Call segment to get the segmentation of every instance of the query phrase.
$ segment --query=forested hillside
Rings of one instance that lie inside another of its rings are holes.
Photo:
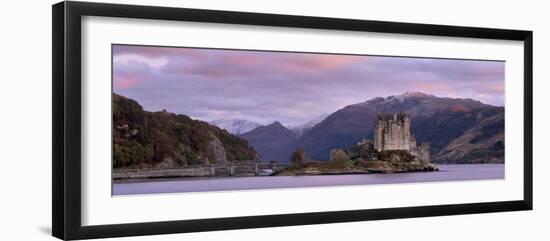
[[[182,166],[235,161],[254,160],[258,158],[257,152],[244,139],[234,136],[226,131],[202,121],[194,120],[187,116],[162,111],[158,112],[147,112],[136,101],[113,93],[112,101],[113,129],[113,168],[167,167]]]

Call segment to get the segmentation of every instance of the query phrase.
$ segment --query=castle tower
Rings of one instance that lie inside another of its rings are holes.
[[[416,139],[414,135],[414,134],[411,133],[410,136],[410,145],[409,143],[410,151],[409,149],[410,154],[415,155],[413,156],[418,156],[418,152],[416,151],[418,151]]]
[[[377,120],[374,135],[374,148],[379,151],[390,150],[402,150],[411,151],[411,142],[410,123],[410,119],[408,113],[401,112],[399,113],[386,114],[378,113],[377,116]],[[415,144],[414,149],[416,146],[416,141],[414,141]]]
[[[422,143],[418,148],[418,154],[416,155],[421,161],[426,162],[430,162],[430,143]]]

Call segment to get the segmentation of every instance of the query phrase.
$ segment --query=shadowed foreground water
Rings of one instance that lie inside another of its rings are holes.
[[[143,194],[162,193],[193,192],[239,190],[278,188],[312,187],[329,186],[358,185],[406,183],[476,180],[497,179],[504,179],[504,164],[476,164],[474,165],[439,165],[440,172],[426,172],[382,174],[336,175],[304,176],[266,176],[244,177],[192,179],[176,179],[150,180],[127,183],[119,183],[113,184],[113,195]]]

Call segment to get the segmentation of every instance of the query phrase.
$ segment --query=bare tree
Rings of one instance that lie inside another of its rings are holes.
[[[303,148],[300,148],[294,152],[292,156],[291,160],[295,167],[297,168],[303,165],[305,161],[305,152]]]

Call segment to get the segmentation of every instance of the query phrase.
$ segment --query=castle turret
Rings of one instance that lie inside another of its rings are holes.
[[[387,114],[377,113],[377,119],[375,131],[374,136],[374,148],[379,151],[390,150],[404,150],[409,151],[411,150],[411,146],[410,119],[408,113],[404,112]]]
[[[374,148],[378,151],[382,151],[401,150],[408,151],[411,155],[416,156],[419,161],[426,162],[430,162],[430,143],[423,143],[417,146],[417,140],[410,130],[410,119],[408,113],[404,112],[387,114],[378,113],[377,116],[376,126],[374,132]]]
[[[430,162],[430,144],[428,143],[423,143],[417,148],[417,152],[418,154],[416,155],[421,161],[426,162]]]

